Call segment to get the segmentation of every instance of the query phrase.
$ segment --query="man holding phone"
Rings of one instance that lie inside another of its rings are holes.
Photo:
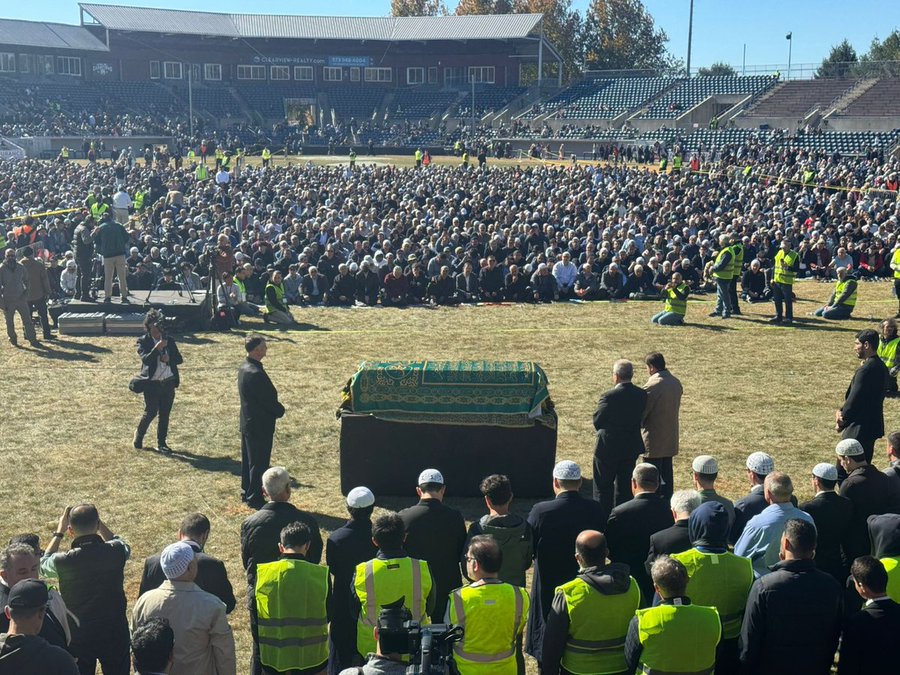
[[[144,380],[143,392],[145,408],[135,433],[133,444],[135,449],[142,449],[144,437],[150,424],[158,415],[157,434],[158,450],[166,455],[173,451],[167,444],[167,437],[170,414],[174,403],[175,391],[180,382],[178,367],[182,362],[182,357],[174,340],[162,331],[162,316],[156,309],[150,309],[145,318],[144,325],[146,332],[137,342],[137,352],[143,363],[139,379]]]

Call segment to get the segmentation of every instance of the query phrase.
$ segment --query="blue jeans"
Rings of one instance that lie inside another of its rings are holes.
[[[715,310],[718,315],[725,317],[729,317],[732,309],[731,304],[731,280],[716,279],[716,305]]]
[[[658,313],[651,318],[651,322],[657,324],[667,326],[677,326],[684,325],[684,321],[683,316],[674,312],[663,311]]]
[[[827,309],[823,306],[814,312],[815,316],[822,317],[826,319],[837,320],[841,320],[850,318],[853,308],[853,307],[846,305],[840,305]]]

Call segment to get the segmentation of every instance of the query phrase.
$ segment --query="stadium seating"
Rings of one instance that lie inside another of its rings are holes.
[[[658,95],[673,84],[674,80],[667,78],[626,78],[612,81],[609,85],[573,100],[560,110],[560,117],[568,119],[611,119],[625,112],[637,108]]]
[[[218,119],[241,118],[242,114],[236,100],[228,89],[221,87],[194,87],[192,91],[193,105],[199,110],[204,111]],[[185,89],[178,92],[186,102],[189,93]]]
[[[251,109],[267,120],[284,119],[285,115],[284,100],[292,98],[316,98],[316,92],[313,85],[291,84],[261,84],[257,85],[245,84],[238,87],[237,91]]]
[[[526,87],[492,87],[481,90],[475,89],[475,113],[478,118],[482,117],[489,112],[497,112],[503,109],[512,101],[526,92]],[[471,91],[463,93],[462,98],[456,107],[453,114],[456,116],[465,118],[471,116],[471,106],[472,100]]]
[[[583,80],[554,95],[545,101],[535,103],[527,110],[518,116],[517,119],[530,120],[550,112],[559,110],[576,100],[585,97],[591,96],[598,93],[611,84],[612,80],[597,79],[595,80]]]
[[[649,107],[642,117],[653,119],[674,119],[711,96],[740,95],[757,94],[763,92],[774,84],[776,80],[770,76],[711,76],[709,77],[697,77],[682,81]]]
[[[390,119],[425,119],[441,113],[450,107],[461,95],[456,92],[451,92],[431,90],[420,88],[410,88],[398,90],[391,106]]]
[[[838,79],[797,80],[781,83],[772,91],[743,114],[749,117],[792,117],[801,118],[814,109],[828,106],[854,86],[855,82],[844,78]]]
[[[338,119],[346,121],[353,117],[358,121],[372,118],[374,114],[382,104],[385,96],[385,90],[377,87],[365,87],[354,86],[341,88],[329,88],[327,92],[329,105],[335,112]]]
[[[900,78],[882,78],[852,102],[839,114],[847,116],[864,116],[868,117],[881,116],[897,116],[900,105]]]
[[[824,152],[829,154],[838,153],[842,155],[852,155],[863,154],[869,149],[881,149],[888,150],[900,141],[900,129],[895,129],[889,132],[862,131],[858,132],[831,132],[815,134],[804,134],[798,135],[785,141],[787,145],[802,148],[807,150]]]

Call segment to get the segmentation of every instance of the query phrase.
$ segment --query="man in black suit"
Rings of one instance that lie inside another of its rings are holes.
[[[526,651],[541,663],[545,622],[550,611],[555,590],[559,586],[572,580],[578,573],[578,564],[574,558],[575,544],[578,535],[585,530],[603,530],[605,521],[605,514],[598,502],[582,497],[579,492],[582,484],[581,468],[575,462],[564,460],[554,466],[553,479],[554,499],[535,504],[528,517],[528,522],[533,531],[535,562],[528,622]]]
[[[261,476],[269,468],[276,420],[284,415],[285,409],[279,401],[277,392],[261,362],[267,352],[266,340],[262,336],[253,334],[246,337],[245,346],[248,356],[238,372],[238,384],[241,406],[240,427],[242,438],[242,471],[241,482],[242,500],[252,508],[259,509],[265,502],[262,493]]]
[[[594,497],[601,505],[608,517],[614,505],[619,505],[631,498],[630,481],[636,458],[645,451],[641,432],[641,423],[647,399],[647,391],[632,384],[633,364],[626,360],[618,360],[613,367],[613,380],[615,387],[601,396],[593,418],[594,428],[598,431],[594,455]]]
[[[851,616],[845,625],[841,644],[838,668],[838,675],[859,675],[882,672],[892,672],[897,667],[896,654],[892,647],[900,629],[900,605],[887,596],[888,575],[880,561],[872,556],[861,556],[854,561],[851,568],[852,581],[858,594],[865,602],[862,610]]]
[[[834,465],[827,463],[819,463],[813,469],[813,485],[815,497],[799,507],[813,517],[817,532],[816,566],[821,570],[832,575],[839,583],[844,584],[848,574],[848,566],[842,549],[853,515],[853,505],[849,500],[839,495],[835,490],[838,474]]]
[[[875,441],[884,435],[883,403],[886,385],[889,375],[887,368],[877,355],[879,336],[875,330],[867,329],[857,333],[854,349],[862,364],[856,371],[846,393],[843,405],[836,413],[836,431],[840,432],[843,439],[857,439],[863,447],[867,463],[872,461]]]
[[[674,520],[668,502],[657,493],[660,479],[659,471],[653,464],[641,463],[632,470],[631,487],[634,498],[614,508],[609,517],[605,532],[611,561],[627,564],[642,593],[641,606],[645,607],[649,606],[653,596],[652,582],[644,566],[651,536],[673,525]]]
[[[139,379],[143,383],[144,410],[133,439],[134,449],[143,449],[143,440],[151,422],[158,416],[157,433],[157,446],[159,451],[168,454],[172,452],[167,443],[167,437],[170,415],[175,400],[175,391],[180,383],[178,367],[183,361],[174,339],[164,333],[162,327],[162,316],[156,309],[151,309],[145,316],[144,325],[146,332],[137,342],[137,351],[142,363]]]
[[[689,550],[693,545],[689,533],[688,525],[690,515],[701,503],[701,498],[698,492],[694,490],[681,490],[675,492],[669,500],[670,509],[674,520],[674,524],[651,535],[650,540],[649,552],[644,567],[649,579],[652,562],[659,556],[683,552]]]
[[[749,493],[734,503],[735,519],[730,532],[729,540],[733,545],[739,539],[747,522],[752,518],[760,513],[768,506],[764,494],[764,478],[775,470],[774,462],[771,456],[763,452],[754,452],[746,458],[746,471],[751,488]]]
[[[178,540],[189,544],[194,551],[198,566],[195,582],[201,589],[216,596],[225,604],[226,613],[230,613],[236,605],[233,589],[223,562],[202,552],[208,539],[211,527],[209,519],[201,513],[190,513],[182,520],[178,534]],[[159,587],[166,578],[161,567],[159,554],[146,558],[139,589],[139,596],[148,591]]]

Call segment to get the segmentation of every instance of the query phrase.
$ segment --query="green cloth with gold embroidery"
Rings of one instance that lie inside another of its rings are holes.
[[[485,425],[515,427],[531,427],[536,421],[553,426],[555,422],[547,388],[547,377],[539,365],[528,362],[449,361],[418,361],[414,362],[363,362],[349,384],[343,408],[358,414],[370,414],[379,419],[402,422],[460,425]]]

